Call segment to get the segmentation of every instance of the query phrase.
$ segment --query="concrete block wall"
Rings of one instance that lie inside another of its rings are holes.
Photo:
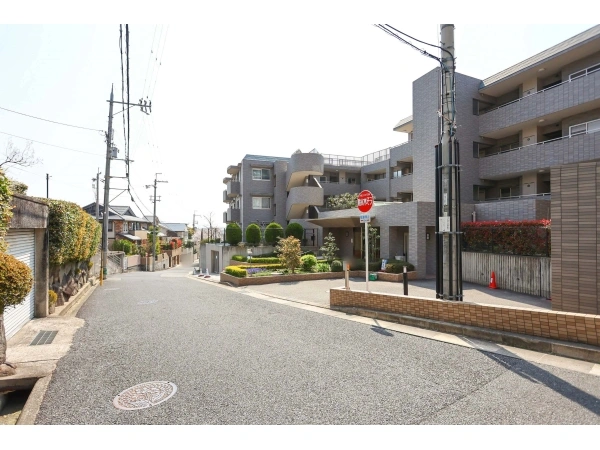
[[[503,200],[491,202],[484,202],[475,204],[476,220],[481,221],[523,220],[537,220],[550,218],[550,199],[545,200],[533,198],[521,198],[523,199]],[[463,221],[470,221],[470,218],[463,218]]]

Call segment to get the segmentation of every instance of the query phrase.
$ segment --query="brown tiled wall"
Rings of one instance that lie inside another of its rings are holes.
[[[552,266],[552,310],[576,312],[588,314],[600,314],[600,301],[598,297],[600,286],[599,270],[600,266],[600,236],[599,231],[600,217],[600,165],[597,161],[557,166],[551,170],[551,188],[552,246],[551,250]]]
[[[478,327],[574,342],[600,346],[600,316],[596,315],[551,311],[538,311],[506,307],[480,305],[470,303],[408,297],[385,294],[371,293],[364,291],[347,291],[343,289],[330,289],[330,306],[351,307],[362,308]]]

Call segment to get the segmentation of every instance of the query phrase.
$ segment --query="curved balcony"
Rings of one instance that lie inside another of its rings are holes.
[[[324,160],[323,155],[316,153],[294,153],[291,157],[288,166],[286,181],[287,191],[291,191],[292,188],[304,185],[306,178],[310,175],[318,176],[324,174]]]
[[[235,222],[241,222],[241,212],[239,208],[228,208],[226,212],[224,214],[224,222],[228,223]]]
[[[227,197],[229,198],[233,198],[239,196],[241,192],[240,189],[240,182],[238,181],[228,181],[226,187],[227,185]]]
[[[314,186],[301,186],[297,187],[291,187],[287,200],[287,205],[286,220],[299,219],[303,217],[306,209],[309,206],[321,206],[324,202],[323,188]]]

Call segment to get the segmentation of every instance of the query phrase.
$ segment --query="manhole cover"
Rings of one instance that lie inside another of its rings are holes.
[[[161,381],[153,381],[139,384],[123,391],[114,398],[113,404],[116,408],[124,410],[137,410],[155,406],[167,400],[175,394],[177,390],[177,386],[171,382]]]
[[[158,300],[156,299],[152,299],[148,300],[143,300],[138,302],[137,304],[140,305],[145,305],[152,304],[158,302]]]

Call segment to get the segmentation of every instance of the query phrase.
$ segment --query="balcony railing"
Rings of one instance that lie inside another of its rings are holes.
[[[323,154],[324,162],[325,165],[340,166],[347,166],[360,167],[382,161],[388,160],[390,157],[390,150],[405,144],[409,142],[404,142],[404,143],[394,146],[375,152],[366,155],[362,157],[345,156],[329,154]]]
[[[596,72],[600,70],[600,65],[595,65],[570,75],[569,79],[561,83],[556,84],[549,87],[521,97],[517,99],[499,106],[480,112],[479,115],[483,115],[488,113],[502,108],[512,104],[517,103],[527,98],[547,91],[563,85],[567,84]]]
[[[511,144],[508,148],[504,147],[504,151],[501,146],[498,152],[490,153],[480,156],[482,158],[493,156],[518,150],[535,146],[538,146],[558,141],[585,134],[590,134],[595,132],[600,131],[600,127],[595,126],[591,127],[586,126],[585,130],[578,130],[569,135],[549,140],[527,145],[525,146],[515,147]],[[581,125],[586,125],[589,123],[593,123],[598,122],[600,125],[600,118],[599,120],[586,123]]]
[[[532,194],[524,195],[510,196],[494,198],[487,198],[483,200],[478,200],[479,203],[496,201],[509,200],[521,199],[536,198],[540,198],[546,200],[550,200],[551,193],[541,193],[539,194]]]

